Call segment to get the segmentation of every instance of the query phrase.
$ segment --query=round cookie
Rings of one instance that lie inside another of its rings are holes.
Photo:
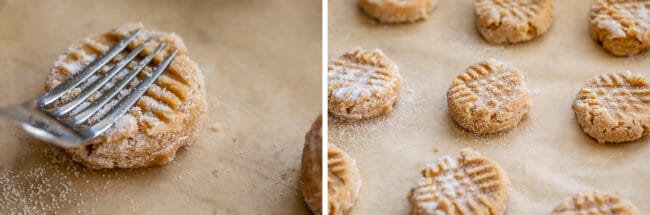
[[[508,203],[508,189],[510,182],[502,168],[495,162],[470,148],[466,148],[460,151],[460,156],[456,158],[445,156],[430,164],[421,172],[422,176],[418,181],[416,186],[412,189],[408,198],[412,206],[414,215],[455,214],[504,214]]]
[[[438,0],[359,0],[359,4],[363,11],[364,11],[369,15],[385,23],[393,23],[414,22],[420,20],[428,19],[428,14],[434,9],[437,4]]]
[[[342,150],[332,144],[328,144],[328,189],[329,215],[339,215],[344,214],[351,209],[358,196],[361,185],[361,180],[358,169],[354,160]]]
[[[320,214],[322,206],[322,148],[322,118],[320,115],[312,125],[310,131],[306,134],[302,157],[300,181],[300,189],[303,195],[305,201],[314,214]]]
[[[370,118],[386,114],[391,111],[393,106],[399,97],[399,91],[402,79],[399,74],[397,65],[392,61],[386,57],[382,51],[378,49],[367,51],[359,49],[355,49],[342,55],[328,65],[328,111],[332,114],[340,119],[348,121],[353,121]]]
[[[648,133],[648,127],[650,127],[650,86],[646,78],[640,74],[634,74],[627,71],[625,72],[603,74],[598,76],[587,83],[579,92],[574,102],[573,106],[576,116],[577,121],[585,133],[594,138],[600,143],[611,142],[622,142],[631,141],[639,139]]]
[[[624,0],[596,0],[592,5],[590,12],[590,22],[592,38],[599,43],[612,54],[618,56],[630,56],[646,50],[650,48],[650,1]]]
[[[588,193],[579,193],[567,198],[555,208],[551,214],[554,215],[590,214],[591,215],[634,215],[639,214],[637,207],[627,200],[614,195],[595,192],[590,192]]]
[[[553,21],[553,12],[554,8],[552,0],[475,0],[474,9],[477,29],[487,41],[494,44],[506,43],[517,43],[527,41],[535,38],[546,32],[550,27]]]
[[[133,49],[150,37],[154,38],[136,60],[140,60],[152,52],[158,44],[163,43],[167,44],[167,48],[156,56],[143,72],[149,72],[162,61],[164,56],[173,49],[178,49],[178,54],[167,69],[128,112],[123,116],[104,134],[83,147],[64,149],[73,159],[90,168],[134,168],[165,164],[173,159],[177,150],[181,147],[190,144],[194,141],[201,126],[201,116],[206,113],[205,91],[203,77],[198,65],[187,56],[187,50],[181,38],[175,34],[154,31],[145,29],[141,23],[133,23],[122,26],[103,34],[90,36],[84,39],[74,42],[65,53],[60,56],[50,71],[45,86],[45,90],[51,89],[92,61],[107,50],[114,44],[137,29],[142,29],[137,38],[129,46],[127,50]],[[123,97],[124,93],[101,109],[99,113],[105,113]],[[93,101],[114,84],[110,83],[91,97],[88,101]],[[128,73],[135,63],[133,63],[115,76],[119,79]],[[116,62],[112,62],[89,80],[95,80]],[[66,101],[74,97],[78,89],[62,98],[59,102]],[[84,104],[72,113],[80,112]],[[118,59],[128,54],[123,52]],[[81,87],[90,83],[82,83]],[[133,88],[127,86],[126,91]]]
[[[517,125],[530,109],[529,99],[530,93],[524,81],[524,76],[522,71],[516,68],[493,59],[489,59],[470,66],[466,72],[460,74],[452,83],[447,93],[449,110],[451,117],[462,127],[477,134],[488,134],[495,133],[512,128]]]

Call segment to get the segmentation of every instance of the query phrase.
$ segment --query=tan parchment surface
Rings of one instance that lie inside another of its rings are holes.
[[[261,0],[219,1],[90,1],[76,0],[70,1],[0,0],[0,106],[22,101],[40,94],[48,71],[53,61],[74,41],[90,34],[100,33],[127,22],[141,21],[148,27],[165,31],[175,32],[183,37],[188,47],[190,57],[200,65],[206,78],[209,112],[205,117],[206,125],[195,144],[179,151],[175,161],[164,166],[132,170],[91,171],[68,161],[66,156],[53,148],[29,137],[15,126],[2,121],[0,127],[0,214],[21,212],[25,213],[142,214],[307,214],[308,210],[298,189],[300,158],[305,134],[321,109],[321,2],[294,0],[272,2]]]
[[[365,15],[357,6],[355,1],[334,0],[329,2],[329,60],[356,46],[364,48],[380,48],[400,66],[400,71],[405,81],[395,110],[386,117],[357,123],[340,123],[329,120],[329,141],[341,147],[357,160],[362,176],[363,184],[359,199],[351,214],[409,214],[411,209],[406,198],[424,165],[444,155],[457,155],[459,150],[465,147],[475,148],[501,164],[506,171],[512,183],[507,214],[548,214],[567,196],[579,191],[600,190],[618,194],[635,203],[642,212],[650,213],[650,145],[648,138],[626,144],[612,145],[598,144],[583,133],[575,121],[571,104],[581,85],[597,74],[630,69],[650,77],[650,53],[628,58],[612,57],[590,38],[588,15],[591,1],[555,1],[555,21],[549,32],[540,38],[520,45],[502,46],[490,45],[481,38],[474,26],[473,1],[441,0],[429,20],[407,25],[383,25]],[[495,58],[510,62],[525,71],[527,84],[533,93],[531,100],[533,106],[529,115],[517,129],[488,137],[476,137],[463,130],[450,119],[447,109],[446,92],[454,77],[470,65],[488,58]],[[434,147],[439,147],[440,152],[434,153]]]

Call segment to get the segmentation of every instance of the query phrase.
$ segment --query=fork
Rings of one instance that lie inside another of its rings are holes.
[[[133,41],[142,29],[138,29],[120,41],[75,74],[71,76],[55,87],[42,95],[22,103],[0,108],[0,115],[11,119],[20,125],[26,132],[39,139],[57,146],[66,148],[84,146],[111,128],[119,118],[127,112],[166,69],[177,54],[177,49],[168,54],[150,73],[145,73],[145,77],[122,98],[104,115],[97,115],[99,110],[118,95],[152,60],[158,53],[167,46],[163,43],[159,44],[153,52],[139,61],[135,67],[125,75],[123,79],[107,90],[98,98],[85,107],[81,107],[81,111],[73,111],[111,80],[141,53],[152,38],[148,39],[133,50],[111,68],[104,75],[90,83],[77,95],[67,101],[57,104],[56,101],[83,83],[116,57]],[[94,122],[90,122],[91,116],[99,116]]]

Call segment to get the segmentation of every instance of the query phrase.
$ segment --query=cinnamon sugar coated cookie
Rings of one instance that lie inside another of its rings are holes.
[[[639,213],[635,205],[628,201],[615,195],[593,192],[587,193],[579,193],[573,196],[567,198],[553,210],[552,215],[576,215],[580,214],[599,215],[635,215]]]
[[[502,168],[495,162],[470,148],[466,148],[460,151],[460,156],[456,158],[445,156],[430,164],[421,172],[422,176],[418,181],[416,186],[410,192],[409,199],[415,215],[454,214],[504,214],[508,203],[508,189],[510,182]]]
[[[626,56],[633,55],[650,48],[650,1],[624,0],[596,0],[591,7],[590,19],[592,38],[598,42],[613,55],[622,56]]]
[[[328,144],[328,189],[329,215],[339,215],[347,213],[353,206],[359,194],[361,184],[361,180],[358,168],[354,160],[347,154],[333,144]]]
[[[601,143],[610,142],[623,142],[637,140],[647,134],[650,126],[650,86],[646,78],[640,74],[636,74],[626,71],[627,72],[612,73],[600,75],[588,82],[579,92],[574,102],[573,107],[577,120],[583,131]]]
[[[106,33],[87,37],[72,44],[68,49],[54,64],[47,78],[44,90],[49,90],[61,83],[69,76],[77,72],[126,36],[137,29],[143,29],[136,39],[129,46],[127,50],[133,49],[150,37],[154,38],[136,60],[139,60],[152,53],[158,44],[163,43],[167,44],[167,48],[156,56],[152,62],[143,71],[151,72],[173,48],[179,52],[168,68],[127,113],[116,121],[113,127],[103,135],[94,140],[88,146],[66,149],[67,153],[75,160],[90,168],[133,168],[164,164],[172,160],[180,147],[188,145],[194,141],[201,126],[201,116],[206,113],[205,91],[203,77],[197,64],[187,56],[187,50],[181,38],[175,34],[144,29],[142,23],[124,25]],[[120,95],[101,109],[97,115],[108,112],[139,80],[134,80]],[[84,88],[105,73],[116,61],[103,68],[86,82],[79,87]],[[105,87],[89,98],[90,102],[100,98],[101,94],[112,87],[115,83],[108,83]],[[116,75],[118,80],[125,76],[135,65],[133,61],[126,69]],[[59,103],[71,99],[81,90],[77,89],[63,97]],[[81,111],[88,102],[81,105],[74,113]],[[117,59],[123,58],[129,51],[124,51]]]
[[[402,80],[396,64],[385,56],[383,52],[377,49],[369,51],[356,49],[345,53],[333,61],[328,66],[328,109],[330,113],[342,120],[352,121],[370,118],[386,114],[392,110],[393,106],[399,97],[399,91]]]
[[[320,115],[312,125],[308,133],[306,134],[302,157],[300,181],[300,188],[306,203],[313,213],[317,214],[321,213],[322,204],[321,199],[322,201],[322,118]]]
[[[389,23],[393,23],[412,22],[427,19],[428,15],[435,7],[438,1],[439,0],[359,0],[360,7],[368,14],[373,17],[378,19],[382,22]]]
[[[516,68],[493,59],[490,59],[470,66],[466,72],[460,74],[452,83],[447,93],[449,110],[451,117],[462,127],[476,134],[486,134],[495,133],[512,128],[517,125],[520,121],[528,112],[530,108],[529,99],[530,93],[524,81],[524,76],[522,71]]]
[[[554,8],[552,0],[476,0],[474,8],[477,29],[488,42],[496,44],[505,43],[517,43],[527,41],[535,38],[548,31],[553,21],[553,12]]]

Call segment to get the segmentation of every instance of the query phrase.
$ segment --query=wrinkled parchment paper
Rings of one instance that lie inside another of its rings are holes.
[[[499,163],[505,170],[512,183],[507,214],[548,214],[566,197],[580,191],[598,190],[617,194],[635,203],[642,213],[650,213],[650,145],[648,138],[624,144],[607,145],[599,144],[582,132],[575,119],[571,104],[581,86],[591,78],[601,73],[628,70],[639,72],[650,78],[650,53],[628,58],[612,57],[590,38],[588,12],[592,1],[555,1],[555,20],[550,30],[542,37],[524,44],[504,46],[490,45],[481,38],[474,26],[473,1],[440,0],[438,6],[427,21],[401,25],[382,25],[359,10],[355,1],[329,1],[329,60],[357,46],[367,49],[382,48],[387,56],[396,62],[405,81],[395,110],[387,116],[357,123],[342,123],[330,120],[329,141],[339,146],[355,158],[360,169],[363,182],[359,199],[350,214],[408,214],[411,210],[406,197],[425,165],[444,155],[457,156],[460,149],[471,146]],[[509,62],[526,72],[526,81],[533,94],[531,98],[532,108],[527,118],[514,130],[500,134],[484,137],[475,136],[462,129],[449,117],[446,101],[446,92],[454,77],[472,64],[488,58],[494,58]]]
[[[0,106],[17,103],[40,94],[51,63],[74,41],[91,34],[101,33],[127,22],[142,21],[147,27],[177,33],[183,38],[189,50],[189,56],[200,65],[206,78],[209,112],[205,117],[206,125],[195,144],[179,151],[175,161],[164,166],[131,170],[112,170],[102,171],[88,170],[70,161],[60,150],[31,138],[17,127],[0,120],[0,213],[119,214],[309,214],[298,188],[298,177],[304,136],[321,109],[321,2],[294,0],[272,2],[260,0],[230,1],[226,0],[212,1],[90,1],[76,0],[70,1],[0,0]]]

